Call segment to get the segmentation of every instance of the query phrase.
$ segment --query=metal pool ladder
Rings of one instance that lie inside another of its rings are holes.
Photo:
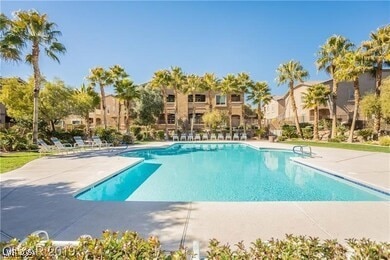
[[[312,157],[312,150],[310,146],[302,145],[296,145],[298,146],[294,146],[293,149],[292,149],[295,154],[298,154],[302,156],[307,156]],[[308,148],[308,151],[305,151],[304,148]],[[299,151],[298,149],[299,147]]]

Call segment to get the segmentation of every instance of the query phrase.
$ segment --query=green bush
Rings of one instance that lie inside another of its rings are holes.
[[[136,136],[136,140],[138,141],[142,141],[144,136],[142,133],[138,133]]]
[[[131,128],[130,126],[130,131],[132,132],[134,136],[136,136],[140,133],[141,133],[142,128],[139,126],[132,126]]]
[[[296,126],[290,125],[283,125],[282,128],[282,136],[284,136],[288,138],[289,139],[294,138],[298,138],[297,129],[296,131]]]
[[[122,138],[122,136],[116,129],[112,128],[105,129],[101,127],[99,127],[95,129],[95,135],[99,136],[101,140],[103,140],[109,143],[113,143],[115,145],[119,144],[121,142]]]
[[[390,136],[383,136],[379,138],[379,145],[384,146],[390,146]]]
[[[288,139],[286,136],[278,136],[277,139],[278,142],[282,142]]]
[[[158,132],[157,130],[157,136],[158,140],[164,140],[165,132],[163,130],[159,130]]]
[[[125,144],[132,144],[133,142],[133,137],[129,134],[124,134],[122,137],[122,143]]]
[[[31,146],[31,142],[27,139],[23,133],[24,132],[20,132],[18,128],[14,128],[6,129],[0,129],[0,147],[2,151],[17,151],[29,149],[33,148],[33,146]]]
[[[371,129],[366,128],[366,129],[359,130],[357,133],[357,135],[362,137],[364,141],[366,141],[370,140],[373,134],[373,130]]]
[[[309,125],[303,128],[302,129],[304,139],[312,139],[313,137],[313,126],[311,125]]]
[[[42,243],[39,237],[35,235],[30,235],[25,243],[20,243],[15,239],[5,243],[1,243],[1,251],[5,259],[26,257],[28,255],[34,259],[148,259],[175,259],[179,260],[191,259],[193,253],[186,249],[180,249],[176,251],[169,252],[162,250],[160,242],[157,237],[151,237],[147,239],[143,239],[135,232],[128,231],[121,233],[108,231],[104,231],[100,238],[80,237],[77,245],[62,247],[59,251],[50,240]],[[211,239],[207,249],[207,259],[217,260],[222,259],[239,259],[243,260],[260,259],[390,259],[390,243],[386,242],[377,242],[366,239],[347,239],[348,246],[340,244],[337,240],[323,240],[313,237],[286,235],[285,239],[273,239],[266,241],[259,239],[253,242],[249,248],[245,248],[243,241],[237,243],[233,248],[228,244],[221,244],[217,239]]]

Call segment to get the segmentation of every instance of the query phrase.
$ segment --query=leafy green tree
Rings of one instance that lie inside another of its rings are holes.
[[[185,75],[180,67],[171,67],[171,70],[169,71],[168,84],[169,88],[173,89],[175,97],[175,130],[177,133],[178,123],[178,93],[181,92],[186,79]]]
[[[321,105],[325,105],[328,99],[331,92],[328,86],[321,84],[315,84],[317,85],[310,86],[304,94],[303,92],[303,100],[304,108],[309,109],[313,109],[314,113],[314,117],[313,138],[315,141],[319,140],[319,134],[318,130],[319,118],[318,110],[320,106]]]
[[[355,129],[356,122],[359,109],[360,97],[359,76],[365,72],[369,70],[367,62],[364,58],[363,54],[358,50],[354,51],[350,51],[346,52],[343,56],[338,57],[335,61],[335,63],[338,68],[334,73],[334,77],[338,82],[345,81],[352,81],[354,86],[354,112],[349,135],[348,142],[353,143],[353,133]]]
[[[334,35],[326,40],[325,44],[321,46],[317,54],[318,57],[316,63],[318,70],[324,70],[333,78],[332,97],[332,123],[331,138],[335,138],[337,133],[336,129],[337,117],[337,107],[336,102],[337,98],[338,82],[334,77],[334,75],[337,69],[336,62],[337,58],[342,56],[353,47],[353,44],[347,39],[342,36]]]
[[[372,66],[375,71],[375,83],[375,94],[378,100],[381,94],[382,77],[383,63],[390,63],[390,24],[385,26],[377,29],[377,31],[370,34],[370,40],[366,41],[362,43],[362,47],[364,48],[365,52],[364,54],[366,58],[372,62]],[[381,113],[375,114],[374,127],[374,132],[377,136],[380,131],[380,127]]]
[[[202,78],[203,82],[202,87],[201,87],[203,91],[207,92],[208,98],[209,111],[211,111],[213,110],[212,97],[212,92],[217,90],[219,86],[220,80],[212,73],[205,73]]]
[[[192,95],[192,110],[191,129],[191,133],[193,132],[193,128],[195,119],[196,111],[195,97],[195,93],[201,89],[203,83],[201,77],[197,76],[198,75],[190,74],[192,75],[188,75],[182,89],[183,93]]]
[[[379,116],[377,115],[381,113],[381,108],[380,99],[374,94],[376,93],[369,93],[364,96],[363,97],[360,103],[361,109],[363,113],[364,114],[369,117],[374,116],[374,117]]]
[[[380,99],[381,108],[381,112],[382,116],[388,120],[390,119],[390,76],[388,76],[382,81],[381,88],[381,95],[379,99]]]
[[[280,65],[277,69],[278,76],[276,78],[278,85],[288,83],[289,89],[289,98],[291,102],[291,108],[294,114],[295,124],[297,131],[298,135],[303,139],[303,133],[301,128],[300,128],[297,110],[296,104],[294,96],[294,82],[297,81],[303,82],[303,80],[309,77],[309,73],[303,69],[302,65],[297,61],[290,60],[290,61]]]
[[[73,110],[73,114],[81,116],[85,120],[86,124],[86,135],[90,137],[91,133],[90,128],[89,113],[95,111],[96,107],[98,106],[100,102],[100,98],[98,94],[93,90],[95,89],[91,86],[86,86],[83,84],[79,89],[75,89],[73,93],[73,103],[74,101]]]
[[[231,98],[231,94],[240,92],[239,84],[238,80],[236,76],[232,74],[229,74],[223,78],[220,85],[219,86],[219,91],[224,95],[226,95],[227,101],[228,110],[229,126],[229,133],[231,137],[232,135],[232,111]]]
[[[112,84],[113,83],[112,78],[112,76],[110,72],[105,70],[101,67],[95,67],[90,70],[90,74],[87,77],[87,79],[93,87],[99,86],[100,92],[101,105],[100,108],[103,112],[103,115],[104,129],[107,129],[107,113],[106,109],[105,92],[104,87],[105,87]]]
[[[163,98],[159,90],[148,87],[143,87],[139,89],[140,94],[140,98],[136,100],[135,111],[137,119],[137,123],[140,125],[150,126],[156,123],[158,117],[163,111],[164,107],[164,103]]]
[[[39,109],[40,109],[42,115],[42,119],[49,123],[51,127],[52,132],[56,131],[55,130],[55,124],[59,122],[62,119],[67,117],[73,112],[72,91],[69,87],[66,87],[64,82],[56,78],[53,82],[47,81],[44,82],[44,86],[41,92],[40,97],[41,100]]]
[[[205,125],[210,128],[214,130],[215,130],[222,124],[227,121],[227,117],[226,114],[218,110],[214,110],[212,111],[207,111],[202,117],[202,119]]]
[[[258,124],[258,128],[261,129],[261,120],[263,116],[261,108],[265,105],[269,104],[272,98],[269,86],[268,86],[267,82],[256,82],[249,88],[248,99],[248,100],[252,101],[253,104],[257,105]]]
[[[25,61],[32,65],[34,74],[33,105],[33,142],[36,143],[38,136],[39,95],[42,79],[39,64],[40,53],[42,48],[47,56],[55,61],[60,62],[56,54],[66,53],[66,48],[58,41],[57,37],[61,36],[61,32],[56,29],[56,24],[49,21],[46,14],[41,14],[34,10],[15,12],[12,20],[8,19],[5,15],[1,15],[0,20],[1,24],[0,29],[1,34],[0,47],[1,45],[0,54],[1,58],[5,60],[16,61],[22,61],[22,52],[25,47],[31,48],[31,52],[28,52],[25,57]]]
[[[166,70],[160,70],[156,72],[155,72],[152,79],[149,84],[151,88],[160,91],[163,100],[164,112],[165,131],[165,135],[168,136],[168,127],[167,122],[168,124],[167,104],[167,91],[169,80],[169,72]]]

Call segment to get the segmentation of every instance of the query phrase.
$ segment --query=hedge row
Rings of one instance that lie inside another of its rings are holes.
[[[145,239],[141,238],[137,233],[127,231],[123,233],[104,231],[101,238],[95,239],[88,237],[80,237],[76,246],[55,247],[51,241],[42,242],[38,236],[34,235],[29,236],[26,242],[21,243],[14,239],[1,245],[2,255],[3,259],[18,259],[22,258],[35,259],[144,259],[190,259],[194,254],[186,249],[169,252],[163,251],[158,238],[152,237]],[[360,239],[362,240],[351,239],[347,240],[348,248],[335,240],[321,240],[317,238],[301,236],[286,235],[285,240],[273,239],[266,241],[259,239],[252,243],[250,248],[245,248],[243,242],[239,242],[233,248],[228,245],[224,245],[215,239],[210,240],[207,252],[205,256],[209,259],[292,259],[390,259],[390,243],[375,242],[368,239]]]

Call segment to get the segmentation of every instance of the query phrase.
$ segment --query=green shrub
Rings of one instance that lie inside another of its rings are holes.
[[[371,129],[366,128],[366,129],[359,130],[357,133],[357,135],[362,137],[364,141],[366,141],[370,140],[373,134],[373,130]]]
[[[142,128],[139,126],[132,126],[131,128],[130,126],[130,131],[132,132],[134,136],[136,136],[140,133],[141,133]]]
[[[11,128],[9,129],[1,129],[0,132],[0,147],[2,151],[16,151],[25,150],[31,148],[31,143],[23,134],[23,132],[21,132],[16,128]]]
[[[383,136],[379,138],[379,145],[384,146],[390,146],[390,136]]]
[[[133,138],[130,134],[126,134],[122,136],[122,143],[125,144],[132,144],[133,142]]]
[[[296,126],[290,125],[283,125],[282,128],[282,136],[284,136],[288,138],[289,139],[294,138],[298,138],[297,129],[296,131]]]
[[[116,130],[117,129],[111,128],[105,129],[101,127],[99,127],[95,129],[95,135],[99,136],[102,140],[104,140],[109,143],[113,143],[115,145],[121,142],[122,138],[121,134]]]
[[[162,250],[160,242],[157,237],[151,237],[147,239],[142,238],[135,232],[128,231],[121,233],[108,231],[104,231],[100,238],[80,237],[77,245],[63,247],[59,250],[55,247],[51,241],[47,241],[42,244],[40,238],[35,235],[30,235],[25,243],[20,243],[15,239],[5,243],[0,243],[0,248],[4,258],[20,259],[30,253],[33,259],[154,259],[175,259],[179,260],[191,259],[193,253],[185,249],[180,249],[175,251],[169,252]],[[347,242],[350,249],[340,243],[336,240],[323,240],[313,237],[286,235],[285,239],[271,239],[267,241],[258,239],[251,244],[250,248],[245,248],[244,243],[239,241],[233,248],[228,244],[221,244],[217,239],[211,239],[207,249],[207,259],[219,260],[220,259],[240,259],[244,260],[259,259],[390,259],[390,243],[386,242],[377,242],[366,239],[348,239]]]
[[[278,142],[282,142],[288,139],[286,136],[278,136],[277,139]]]
[[[136,140],[138,141],[142,141],[144,136],[142,133],[138,133],[136,136]]]
[[[158,140],[164,140],[165,132],[163,130],[159,130],[158,132],[157,130],[157,136]]]
[[[313,137],[313,126],[311,125],[309,125],[305,127],[302,130],[304,139],[312,139]]]

